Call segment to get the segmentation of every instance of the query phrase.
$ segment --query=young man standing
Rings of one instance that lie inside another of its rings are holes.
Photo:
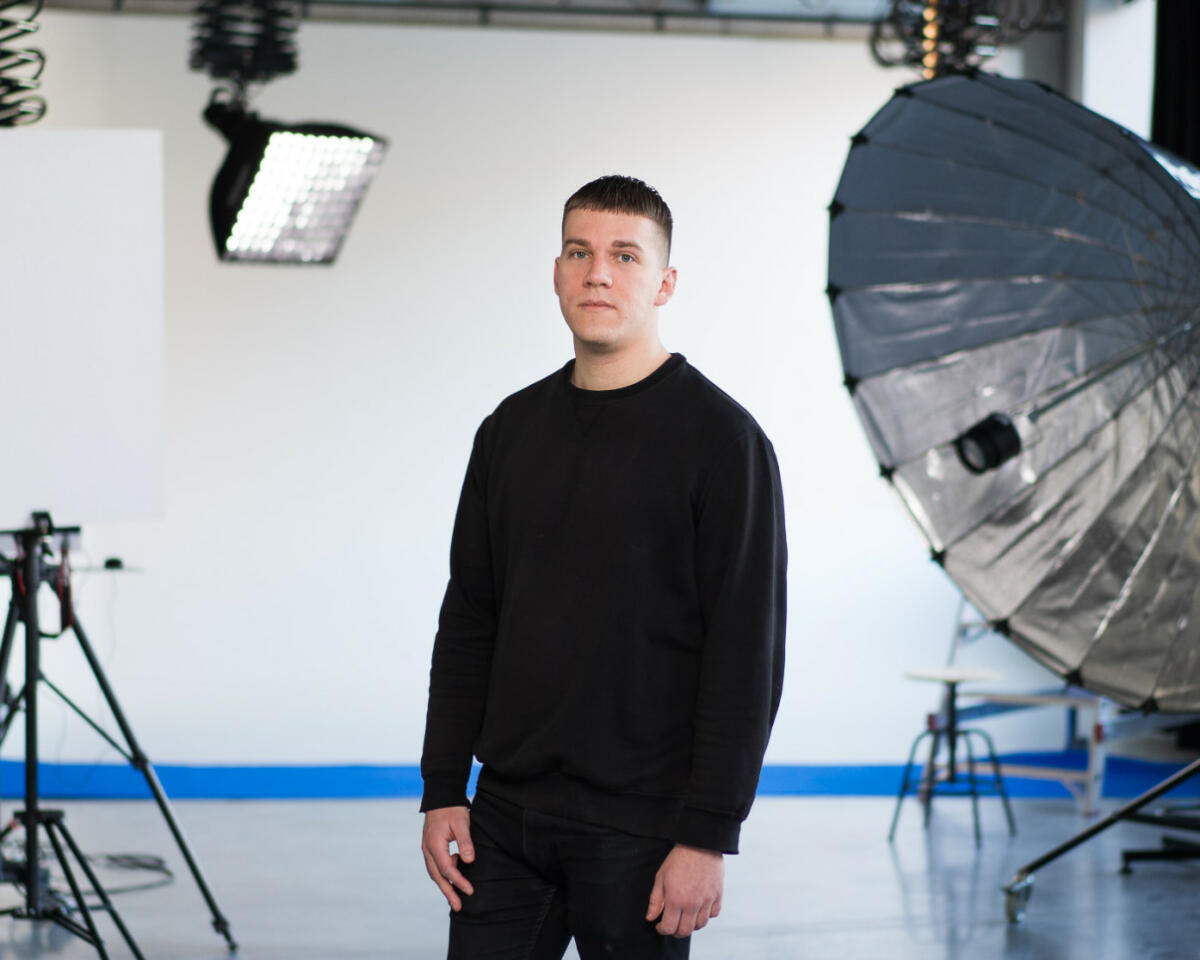
[[[674,294],[677,272],[669,264],[672,216],[659,194],[640,180],[612,175],[585,185],[567,201],[553,284],[574,342],[575,359],[554,374],[505,399],[477,431],[454,527],[450,575],[434,649],[422,771],[426,869],[451,906],[449,959],[559,960],[573,936],[582,960],[687,957],[689,935],[720,913],[724,853],[736,853],[740,824],[750,810],[783,676],[786,550],[780,482],[772,445],[748,413],[659,340],[658,311]],[[473,755],[483,763],[473,806],[465,795]]]

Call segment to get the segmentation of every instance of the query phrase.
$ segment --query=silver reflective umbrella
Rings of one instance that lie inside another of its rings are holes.
[[[855,137],[831,210],[829,292],[848,387],[875,455],[953,581],[994,625],[1042,663],[1076,683],[1130,706],[1177,711],[1200,709],[1200,362],[1196,327],[1200,314],[1200,171],[1038,83],[975,74],[944,77],[902,88]]]

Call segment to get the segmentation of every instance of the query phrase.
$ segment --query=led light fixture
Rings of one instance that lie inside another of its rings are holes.
[[[387,141],[377,136],[329,123],[282,124],[261,119],[237,101],[226,103],[214,96],[203,116],[229,140],[229,152],[214,181],[210,199],[211,224],[218,257],[227,261],[332,263],[365,192],[381,162]]]
[[[387,144],[383,138],[330,123],[285,124],[261,119],[248,109],[247,88],[296,70],[295,35],[302,9],[292,0],[200,0],[189,65],[223,83],[214,91],[203,117],[229,141],[229,152],[213,183],[210,199],[211,224],[218,257],[224,261],[332,263],[367,187],[380,164]]]

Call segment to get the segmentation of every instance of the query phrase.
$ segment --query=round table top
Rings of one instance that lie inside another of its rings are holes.
[[[904,675],[910,679],[924,681],[948,683],[956,683],[990,681],[996,681],[1002,678],[1002,674],[991,669],[951,666],[943,667],[907,670]]]

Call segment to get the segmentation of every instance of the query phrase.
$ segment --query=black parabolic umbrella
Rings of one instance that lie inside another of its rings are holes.
[[[995,627],[1059,675],[1131,707],[1179,711],[1200,709],[1200,186],[1200,171],[1042,85],[979,73],[943,77],[901,88],[854,139],[831,209],[828,289],[848,388],[875,455],[951,578]]]

